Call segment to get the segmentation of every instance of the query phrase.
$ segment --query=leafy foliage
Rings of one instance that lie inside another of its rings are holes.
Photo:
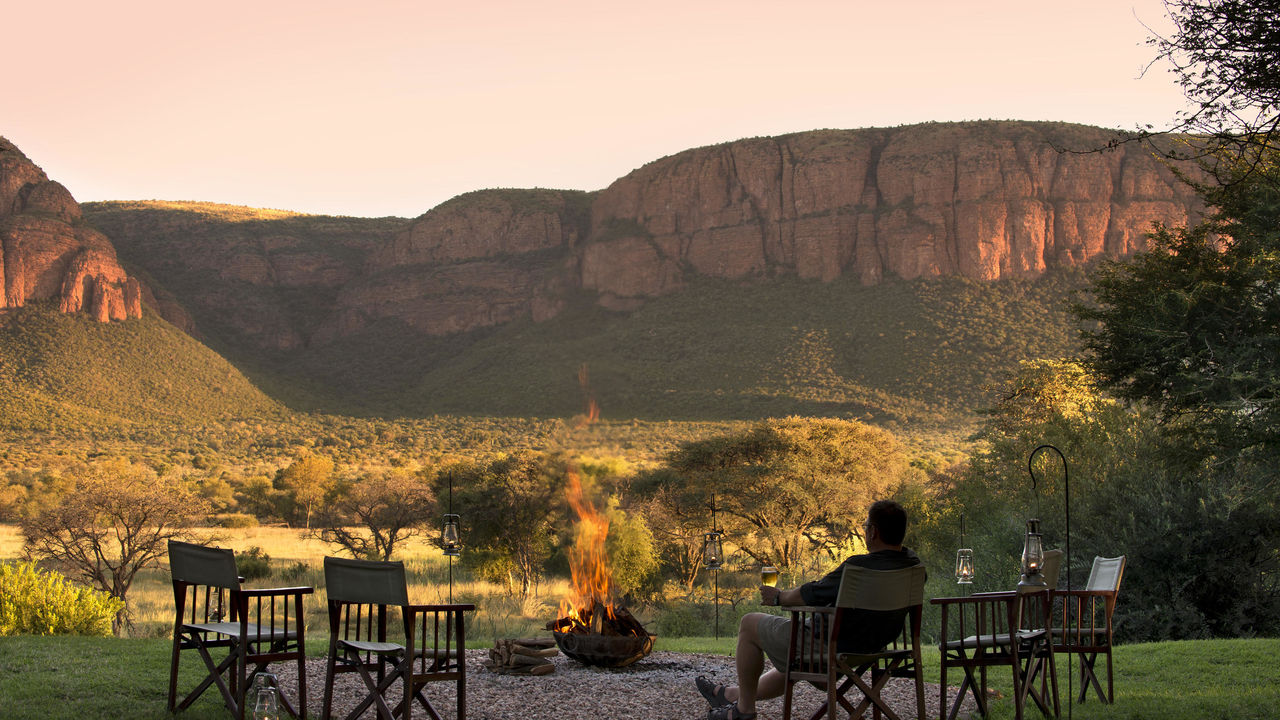
[[[1077,306],[1075,313],[1095,326],[1084,335],[1090,361],[1105,386],[1123,398],[1150,402],[1166,420],[1188,420],[1176,427],[1227,452],[1280,442],[1280,368],[1274,361],[1280,353],[1280,188],[1255,179],[1213,191],[1208,199],[1220,208],[1214,218],[1191,229],[1159,227],[1152,236],[1152,250],[1125,262],[1104,262],[1093,276],[1094,304]]]
[[[930,505],[944,509],[926,521],[919,533],[936,573],[948,576],[961,512],[968,518],[969,542],[977,558],[979,591],[1006,588],[1016,582],[1024,519],[1039,516],[1047,547],[1064,549],[1068,489],[1072,521],[1071,556],[1062,581],[1081,586],[1094,556],[1128,555],[1128,565],[1116,614],[1118,640],[1127,641],[1261,635],[1280,631],[1276,547],[1280,547],[1280,503],[1268,465],[1241,461],[1228,466],[1188,458],[1149,412],[1125,406],[1101,394],[1083,366],[1068,362],[1027,363],[981,433],[982,448],[966,466],[933,487]],[[1065,455],[1070,485],[1059,458],[1050,452],[1037,455],[1035,487],[1026,471],[1029,454],[1042,443],[1051,443]]]
[[[266,578],[271,575],[271,557],[259,546],[252,546],[242,553],[235,553],[237,572],[247,580],[254,580]]]
[[[61,575],[39,569],[33,562],[0,563],[0,636],[21,635],[81,635],[106,636],[112,633],[112,621],[124,605],[123,601],[106,593],[74,585]]]
[[[1275,19],[1277,8],[1273,0],[1167,0],[1164,5],[1175,26],[1170,36],[1155,35],[1148,42],[1170,66],[1192,107],[1177,116],[1172,130],[1192,133],[1189,154],[1210,163],[1219,179],[1238,179],[1238,162],[1248,166],[1280,150],[1277,140],[1280,124],[1280,33]]]
[[[157,477],[148,468],[129,465],[119,460],[103,462],[85,467],[61,496],[48,494],[23,517],[22,530],[26,552],[33,557],[53,563],[114,597],[127,602],[128,591],[139,571],[155,563],[166,550],[167,540],[189,538],[189,524],[207,514],[206,505],[186,488],[169,477]],[[119,633],[126,619],[123,605],[112,628]]]
[[[665,498],[664,510],[676,517],[696,511],[708,528],[713,498],[722,525],[736,546],[759,563],[777,566],[784,574],[795,574],[817,560],[820,553],[831,559],[841,558],[860,535],[860,525],[869,504],[892,493],[911,473],[905,458],[890,433],[856,422],[843,420],[787,418],[760,422],[744,433],[688,443],[668,458],[669,472],[659,472],[639,484],[655,498]]]
[[[521,595],[526,596],[542,574],[544,564],[551,555],[556,544],[558,523],[564,513],[564,466],[547,456],[527,451],[518,451],[489,461],[464,463],[451,469],[457,507],[467,507],[467,512],[461,519],[460,531],[465,550],[462,555],[463,563],[487,579],[511,585],[513,578]],[[436,478],[435,491],[438,496],[448,491],[449,474],[442,474]]]
[[[398,546],[408,539],[426,533],[437,508],[429,486],[424,479],[403,469],[391,469],[341,481],[327,496],[316,531],[321,540],[338,545],[358,559],[391,560]]]

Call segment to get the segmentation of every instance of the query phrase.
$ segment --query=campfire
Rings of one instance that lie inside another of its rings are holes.
[[[573,546],[569,553],[573,591],[571,597],[560,602],[560,618],[547,624],[547,628],[552,631],[560,650],[567,656],[585,664],[606,667],[621,667],[632,664],[648,655],[652,649],[654,638],[625,608],[615,605],[612,598],[612,583],[605,546],[609,525],[608,520],[585,498],[579,477],[571,471],[567,491],[568,499],[579,519]]]

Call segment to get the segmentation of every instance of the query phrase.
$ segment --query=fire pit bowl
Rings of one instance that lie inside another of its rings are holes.
[[[644,658],[651,652],[656,637],[650,634],[636,635],[604,635],[595,633],[554,631],[553,635],[559,648],[566,656],[583,664],[607,668],[618,668],[630,665]]]

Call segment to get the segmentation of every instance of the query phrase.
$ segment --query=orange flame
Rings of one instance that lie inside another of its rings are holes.
[[[590,388],[588,368],[588,364],[583,363],[579,369],[578,376],[579,383],[584,395],[584,413],[579,422],[579,427],[593,423],[599,419],[600,411],[599,405],[593,393]]]
[[[613,618],[614,614],[611,599],[612,581],[605,548],[610,522],[585,498],[583,488],[577,473],[571,469],[568,474],[567,499],[578,518],[574,542],[568,553],[572,579],[572,597],[560,601],[560,616],[582,626],[590,627],[596,606],[604,607],[608,617]]]

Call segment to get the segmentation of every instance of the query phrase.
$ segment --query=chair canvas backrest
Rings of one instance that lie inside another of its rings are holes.
[[[328,599],[346,603],[403,606],[408,604],[406,577],[403,562],[371,561],[333,557],[324,557],[324,570]]]
[[[1059,581],[1063,552],[1056,549],[1044,552],[1042,568],[1042,574],[1049,589],[1056,589]]]
[[[842,574],[842,579],[836,603],[836,607],[880,611],[899,610],[923,604],[926,570],[923,564],[896,570],[876,570],[855,566],[847,566]]]
[[[1122,555],[1114,558],[1095,557],[1087,584],[1085,589],[1091,591],[1105,591],[1118,592],[1126,562],[1126,556]]]
[[[234,553],[228,549],[210,547],[172,540],[167,543],[171,570],[173,580],[192,584],[234,589],[240,586]]]

